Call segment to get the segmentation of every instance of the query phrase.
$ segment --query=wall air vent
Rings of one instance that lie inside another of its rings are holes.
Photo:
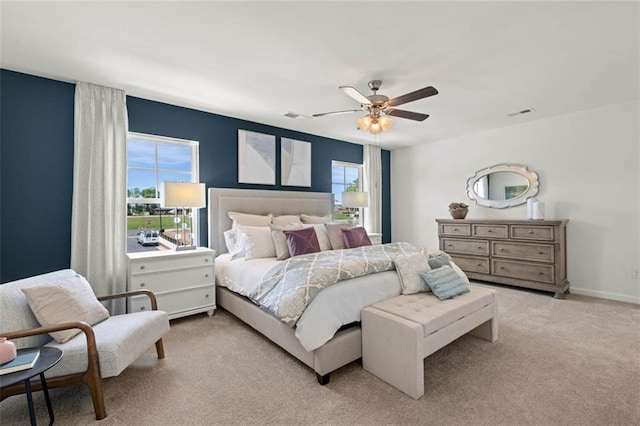
[[[533,112],[536,110],[532,108],[528,108],[526,109],[525,109],[507,114],[507,116],[512,117],[521,115]]]
[[[307,115],[295,113],[296,112],[290,112],[290,111],[284,114],[282,114],[286,117],[294,119],[311,119],[312,117]]]

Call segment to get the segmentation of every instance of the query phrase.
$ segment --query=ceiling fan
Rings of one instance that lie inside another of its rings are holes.
[[[367,115],[357,120],[359,130],[368,130],[375,135],[389,129],[393,123],[391,116],[408,119],[416,121],[424,121],[430,115],[398,109],[394,108],[400,105],[418,100],[438,94],[438,90],[431,86],[420,89],[392,99],[384,95],[376,94],[383,82],[380,80],[373,80],[368,83],[369,88],[373,91],[372,95],[366,96],[352,86],[340,86],[339,88],[362,105],[358,109],[330,112],[315,114],[311,116],[318,117],[364,111],[366,111]]]

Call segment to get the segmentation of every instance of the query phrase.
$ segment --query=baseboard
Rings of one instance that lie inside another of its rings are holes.
[[[570,291],[571,293],[601,298],[606,299],[637,304],[640,304],[640,297],[624,295],[614,293],[584,289],[571,286]]]

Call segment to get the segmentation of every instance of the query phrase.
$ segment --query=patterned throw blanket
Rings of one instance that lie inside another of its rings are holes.
[[[420,247],[403,242],[380,245],[364,246],[359,248],[339,250],[332,250],[292,257],[275,266],[265,274],[258,286],[252,290],[249,296],[254,302],[289,325],[294,326],[306,308],[321,290],[340,281],[394,269],[393,259],[396,255],[415,253],[424,250]]]

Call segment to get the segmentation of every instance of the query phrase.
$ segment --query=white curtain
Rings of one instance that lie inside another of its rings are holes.
[[[72,218],[71,268],[85,276],[98,296],[126,291],[126,155],[127,117],[125,93],[121,90],[81,82],[76,85],[74,129],[74,172]],[[124,303],[119,301],[109,307],[113,314],[124,312]]]
[[[365,209],[365,225],[369,232],[376,233],[380,233],[382,228],[382,177],[381,154],[381,147],[373,145],[364,145],[364,150],[363,155],[364,159],[363,184],[363,190],[369,194],[369,207]]]

